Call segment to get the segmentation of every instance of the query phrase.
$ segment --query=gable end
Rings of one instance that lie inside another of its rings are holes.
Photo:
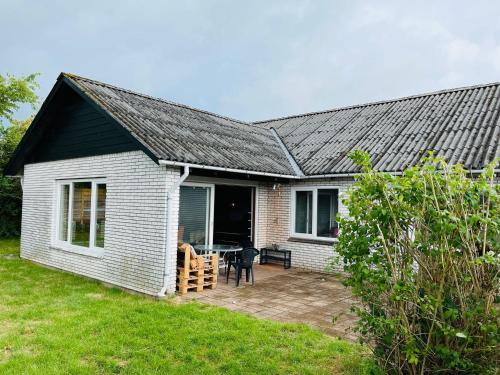
[[[120,124],[97,106],[92,104],[92,99],[88,98],[65,80],[60,78],[53,91],[49,96],[26,133],[4,171],[5,175],[14,175],[19,174],[25,164],[77,158],[140,150],[144,151],[143,145],[139,142]],[[151,157],[150,152],[145,152]]]

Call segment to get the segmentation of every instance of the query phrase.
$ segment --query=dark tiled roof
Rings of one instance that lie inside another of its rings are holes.
[[[399,171],[416,164],[427,151],[432,150],[452,163],[461,163],[468,169],[479,170],[500,154],[500,84],[496,83],[455,89],[367,104],[258,122],[251,124],[182,105],[136,93],[103,83],[69,74],[62,74],[121,123],[130,133],[159,159],[285,175],[295,175],[293,159],[305,175],[354,173],[359,171],[347,155],[355,149],[369,151],[376,170]],[[279,138],[272,132],[271,128],[275,129]]]
[[[220,167],[288,175],[295,175],[294,171],[278,141],[269,129],[256,126],[201,110],[139,94],[103,83],[69,74],[63,75],[95,101],[118,121],[140,142],[144,145],[159,159]]]
[[[481,169],[496,157],[500,156],[500,83],[468,87],[403,98],[399,99],[288,117],[254,123],[260,127],[274,128],[277,132],[298,164],[306,175],[346,173],[358,172],[358,169],[348,157],[349,152],[354,149],[361,149],[370,152],[375,169],[386,171],[400,171],[409,166],[415,165],[428,150],[434,150],[437,155],[443,156],[451,163],[461,163],[468,169],[476,170]]]

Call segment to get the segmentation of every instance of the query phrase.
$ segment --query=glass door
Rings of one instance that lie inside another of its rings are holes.
[[[252,225],[253,221],[253,203],[254,188],[249,186],[216,185],[215,193],[214,214],[214,240],[216,244],[238,245],[243,242],[253,241]]]
[[[213,243],[212,235],[213,231],[213,221],[214,185],[206,184],[189,183],[181,186],[180,191],[179,224],[178,237],[178,241],[194,245],[203,244],[207,245]]]

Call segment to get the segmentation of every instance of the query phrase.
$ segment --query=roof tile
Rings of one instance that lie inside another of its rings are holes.
[[[409,166],[416,165],[425,153],[432,150],[438,155],[443,156],[451,163],[461,163],[468,169],[478,170],[483,168],[492,160],[500,155],[500,83],[488,84],[449,90],[386,101],[258,122],[259,126],[274,128],[306,175],[315,175],[359,172],[358,167],[347,157],[354,148],[369,151],[375,169],[385,171],[400,171]],[[324,121],[317,121],[320,116]]]
[[[274,128],[286,147],[305,175],[356,173],[359,169],[348,156],[353,149],[369,151],[375,169],[385,171],[400,171],[409,166],[416,165],[427,151],[433,150],[437,155],[443,156],[451,163],[461,163],[468,169],[482,169],[492,160],[500,155],[500,83],[495,83],[442,91],[398,99],[258,122],[251,124],[182,105],[132,92],[103,83],[72,75],[65,75],[115,117],[129,131],[160,159],[286,175],[293,175],[294,171],[283,149],[269,129]]]
[[[288,175],[293,175],[294,171],[281,147],[269,129],[256,126],[196,109],[139,94],[103,83],[80,77],[66,74],[65,76],[116,118],[130,133],[149,148],[154,155],[160,159],[229,168]]]

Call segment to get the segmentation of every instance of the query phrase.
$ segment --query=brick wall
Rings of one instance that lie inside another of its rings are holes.
[[[179,170],[161,168],[141,151],[123,153],[25,165],[24,180],[21,250],[21,257],[44,264],[97,279],[130,289],[149,294],[157,294],[163,285],[165,232],[166,188],[172,186],[179,178]],[[91,177],[106,177],[107,183],[105,242],[103,257],[100,258],[61,250],[51,246],[54,216],[53,212],[56,190],[55,180],[60,179],[89,178]],[[168,292],[175,291],[175,272],[178,207],[179,200],[178,191],[172,194],[171,202],[173,215],[169,223],[169,249],[167,260],[170,264],[168,278]]]
[[[268,239],[269,235],[267,222],[268,224],[269,206],[268,200],[269,192],[269,186],[266,184],[260,184],[257,188],[256,192],[257,210],[257,215],[254,221],[255,223],[255,240],[254,247],[259,248],[265,247],[268,243]]]
[[[294,181],[290,184],[282,184],[273,189],[273,184],[262,184],[259,188],[259,200],[261,209],[258,225],[260,235],[259,240],[258,247],[268,246],[273,243],[277,243],[281,247],[292,251],[292,266],[319,271],[324,271],[329,258],[335,255],[335,243],[331,244],[319,244],[303,242],[290,241],[291,201],[291,186],[298,186],[316,185],[327,186],[334,186],[339,188],[339,211],[343,216],[348,214],[347,208],[341,202],[342,198],[354,181],[352,178],[333,178],[331,179],[318,179]],[[500,183],[500,176],[495,178],[497,183]]]
[[[179,190],[174,191],[168,200],[171,212],[168,222],[168,250],[165,258],[166,192],[180,179],[179,169],[160,167],[140,151],[25,165],[24,174],[23,211],[21,245],[21,257],[100,280],[126,288],[149,294],[156,295],[163,285],[164,266],[167,260],[167,292],[175,292],[175,279],[179,200]],[[105,248],[102,257],[78,254],[53,247],[51,242],[54,223],[54,206],[56,190],[56,180],[61,179],[92,178],[90,177],[106,177],[107,183]],[[353,181],[349,179],[299,181],[288,184],[258,183],[256,199],[259,212],[255,222],[256,239],[255,244],[258,248],[274,243],[292,251],[292,266],[323,271],[329,257],[333,255],[333,245],[317,244],[290,241],[291,185],[311,185],[338,186],[342,194]],[[339,211],[345,214],[345,209],[340,202]]]
[[[292,266],[319,271],[324,271],[329,258],[334,255],[334,248],[335,244],[320,244],[307,242],[303,241],[299,242],[290,240],[291,210],[291,186],[312,186],[316,185],[338,187],[339,189],[339,212],[343,215],[347,214],[347,210],[343,205],[341,201],[348,188],[354,181],[349,178],[338,178],[334,179],[326,179],[294,181],[290,184],[262,184],[260,188],[260,200],[265,207],[265,211],[260,214],[259,231],[262,235],[259,243],[259,247],[276,243],[281,247],[292,251]]]
[[[179,190],[173,191],[169,199],[171,213],[168,223],[168,251],[165,257],[166,193],[178,180],[181,174],[177,168],[161,168],[140,151],[25,165],[24,179],[21,256],[37,262],[97,279],[140,292],[156,295],[163,285],[164,265],[167,260],[167,292],[175,292],[175,283],[179,198]],[[56,180],[63,179],[88,178],[105,176],[107,183],[105,251],[100,258],[57,249],[51,245],[53,227]],[[339,212],[344,215],[348,213],[340,200],[354,180],[347,178],[331,179],[306,180],[279,184],[260,182],[253,182],[257,187],[256,195],[258,211],[255,223],[255,247],[260,248],[275,243],[292,251],[292,266],[320,271],[324,271],[329,258],[334,254],[335,244],[322,244],[292,241],[290,237],[291,205],[291,186],[319,185],[339,188]],[[209,179],[213,183],[218,183],[217,179]]]

